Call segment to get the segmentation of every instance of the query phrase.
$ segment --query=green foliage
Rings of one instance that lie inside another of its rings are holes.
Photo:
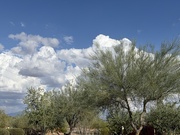
[[[131,126],[129,126],[131,121],[129,120],[129,116],[126,110],[121,109],[120,107],[115,106],[110,108],[108,113],[107,115],[107,119],[108,125],[110,132],[116,135],[120,134],[124,133],[122,134],[126,133],[126,134],[130,132],[131,130],[132,132],[132,130]]]
[[[100,134],[103,135],[109,135],[110,133],[110,132],[108,127],[102,127],[100,130]]]
[[[147,109],[147,104],[153,102],[159,102],[171,94],[180,92],[180,67],[179,69],[180,61],[179,57],[180,53],[180,41],[177,40],[171,43],[166,43],[162,44],[161,49],[154,52],[154,48],[146,46],[141,49],[136,49],[135,45],[131,44],[126,46],[123,44],[115,46],[111,49],[100,49],[97,45],[97,49],[92,57],[92,65],[85,69],[82,74],[78,80],[78,83],[83,90],[85,95],[88,102],[93,104],[96,107],[100,107],[104,109],[111,108],[114,104],[118,104],[127,111],[128,117],[130,121],[132,127],[137,131],[137,128],[145,124],[144,117],[146,113]],[[140,121],[140,125],[134,121],[135,119],[135,115],[133,115],[133,107],[141,108],[143,109],[139,109],[141,115],[137,116]],[[128,47],[125,50],[124,47]]]
[[[89,128],[90,129],[98,129],[99,131],[100,125],[99,127],[99,122],[102,121],[99,117],[98,113],[94,110],[91,110],[86,112],[86,116],[80,119],[80,120],[77,125],[77,129],[78,128],[80,133],[83,134],[87,134]]]
[[[74,127],[78,126],[88,128],[90,127],[98,129],[99,133],[106,135],[109,131],[115,134],[121,133],[120,127],[125,127],[124,133],[128,133],[132,128],[137,131],[140,126],[146,124],[145,118],[148,104],[153,102],[158,104],[162,103],[163,99],[167,97],[171,94],[175,94],[180,93],[180,61],[179,57],[180,53],[180,46],[178,41],[175,42],[163,44],[159,51],[154,51],[153,47],[146,46],[138,50],[133,43],[126,46],[123,44],[112,47],[112,49],[100,49],[97,45],[97,49],[92,57],[92,64],[88,68],[84,69],[82,75],[77,80],[77,85],[68,84],[59,91],[45,92],[41,89],[36,89],[32,88],[28,89],[24,102],[27,106],[25,112],[25,116],[15,118],[14,123],[14,127],[26,127],[26,122],[22,120],[27,119],[28,123],[28,127],[41,131],[44,133],[49,130],[65,130],[62,132],[69,132],[65,129],[70,129],[69,133],[71,133]],[[101,110],[106,110],[108,113],[107,119],[108,123],[95,118]],[[158,122],[161,120],[165,121],[160,115],[161,113],[172,121],[172,118],[167,117],[164,112],[156,112],[156,110],[152,110],[151,113],[158,117],[153,119],[161,118]],[[164,123],[160,121],[162,130],[165,126],[174,126],[173,123],[168,125],[169,121]],[[0,113],[0,116],[5,122],[6,117]],[[172,114],[166,110],[169,114],[169,116],[176,117]],[[134,107],[139,108],[139,110],[135,111]],[[172,127],[170,127],[170,130],[177,130]],[[8,124],[4,124],[0,127],[4,127]],[[158,125],[157,123],[153,123],[154,125]],[[124,47],[128,47],[125,50]]]
[[[60,130],[62,133],[66,133],[67,131],[67,127],[66,126],[62,126],[60,129]]]
[[[11,126],[14,128],[23,128],[21,129],[25,128],[28,128],[29,127],[28,122],[28,120],[27,115],[23,114],[18,116],[17,116],[11,119]]]
[[[0,128],[0,135],[10,135],[10,134],[8,130],[3,128]]]
[[[101,129],[102,128],[107,127],[107,122],[103,120],[98,117],[97,117],[92,121],[91,128],[96,129]]]
[[[24,135],[25,133],[23,129],[19,128],[11,128],[13,129],[8,129],[8,130],[10,133],[10,135]]]
[[[28,127],[30,127],[37,130],[41,130],[44,134],[47,130],[60,130],[64,132],[66,132],[69,127],[70,131],[68,132],[72,132],[72,129],[81,121],[88,116],[89,112],[93,111],[93,109],[88,107],[88,105],[84,104],[82,99],[84,99],[82,92],[75,87],[70,84],[67,84],[61,91],[45,92],[41,89],[36,89],[32,88],[28,89],[28,91],[26,96],[24,100],[24,103],[28,105],[25,111],[25,116],[23,117],[27,118],[28,122]],[[23,122],[21,118],[21,117],[14,119],[18,123],[14,123],[14,127],[20,127]],[[67,122],[68,126],[65,126]]]
[[[27,106],[26,110],[25,111],[26,115],[28,119],[28,122],[30,126],[37,130],[41,130],[44,133],[49,129],[52,127],[53,120],[52,115],[53,117],[51,106],[51,96],[52,96],[50,92],[44,92],[44,90],[39,88],[39,89],[30,88],[29,90],[28,88],[27,94],[24,100],[24,102]]]
[[[157,129],[161,132],[167,132],[165,133],[174,132],[180,132],[180,108],[174,107],[176,106],[169,104],[165,104],[167,105],[162,105],[157,107],[157,108],[151,110],[149,114],[148,113],[147,121],[151,124]]]
[[[3,110],[0,110],[0,128],[4,128],[8,126],[9,122],[9,116],[7,116]]]
[[[98,117],[96,117],[92,120],[90,128],[92,129],[96,129],[97,130],[96,133],[98,134],[105,135],[109,135],[110,131],[108,127],[108,123],[104,120],[103,120]]]
[[[53,112],[55,112],[55,118],[57,118],[57,122],[59,121],[61,124],[64,119],[66,123],[67,122],[70,129],[69,133],[70,132],[72,132],[72,129],[77,126],[78,123],[88,116],[89,112],[93,111],[93,109],[90,109],[87,104],[84,104],[82,99],[84,99],[83,94],[82,96],[82,91],[78,89],[74,86],[70,84],[68,84],[60,91],[54,91],[52,101],[52,105],[53,103],[54,108]]]
[[[29,88],[31,89],[28,89],[27,94],[24,100],[24,102],[27,106],[26,111],[25,109],[26,113],[26,114],[29,120],[29,124],[30,124],[36,127],[37,128],[42,125],[40,123],[42,119],[42,101],[41,103],[42,96],[42,92],[44,92],[40,89],[37,89],[37,90],[33,88]]]

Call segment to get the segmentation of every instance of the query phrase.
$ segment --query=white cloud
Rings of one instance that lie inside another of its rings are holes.
[[[24,55],[28,54],[32,54],[37,52],[38,47],[43,46],[45,46],[58,47],[59,43],[58,39],[54,38],[44,38],[38,35],[27,35],[26,33],[22,32],[22,33],[14,35],[15,34],[11,34],[10,33],[9,38],[13,39],[20,40],[19,44],[15,47],[11,49],[12,52],[18,54]]]
[[[73,37],[71,36],[66,36],[63,38],[67,45],[68,43],[69,45],[73,43],[74,41]]]
[[[66,62],[64,61],[59,60],[55,51],[52,47],[44,46],[40,48],[39,52],[36,53],[30,56],[25,56],[23,61],[19,63],[20,71],[19,69],[19,74],[20,74],[27,77],[33,77],[38,78],[41,80],[42,84],[52,87],[60,87],[62,83],[66,83],[64,79],[60,79],[61,77],[63,78],[64,74],[64,70],[66,67]]]
[[[89,58],[89,56],[92,52],[92,48],[82,49],[75,49],[71,48],[73,49],[64,49],[57,52],[58,57],[63,60],[67,62],[69,64],[75,64],[80,67],[82,68],[86,66],[87,66],[87,65],[89,61],[88,56]]]
[[[3,51],[4,47],[0,42],[0,51]]]
[[[111,39],[110,37],[102,35],[97,36],[93,41],[93,46],[85,49],[65,49],[57,50],[57,46],[59,45],[59,41],[54,38],[45,38],[38,35],[29,35],[23,32],[15,35],[11,34],[10,33],[9,38],[16,40],[20,40],[17,46],[6,52],[0,53],[0,99],[3,100],[3,104],[0,104],[0,108],[4,108],[7,112],[11,111],[15,112],[23,109],[24,105],[23,106],[22,100],[26,92],[27,88],[31,87],[42,87],[46,89],[59,88],[64,85],[68,81],[73,81],[80,73],[82,68],[87,67],[90,63],[89,59],[89,55],[92,54],[94,49],[96,49],[96,45],[102,48],[110,48],[115,45],[122,43],[127,47],[130,42],[128,39],[118,40]],[[21,54],[21,58],[17,56],[18,53]],[[2,96],[5,98],[1,98]],[[12,109],[14,105],[14,109]]]
[[[113,51],[112,47],[114,46],[121,45],[126,53],[130,48],[132,42],[128,39],[126,38],[121,39],[123,40],[117,40],[113,39],[108,36],[106,36],[101,34],[99,35],[93,40],[93,44],[92,47],[94,51],[95,49],[96,51],[97,47],[103,50],[108,50],[106,49]]]
[[[1,76],[0,81],[0,91],[4,91],[19,92],[23,92],[27,90],[23,89],[28,86],[28,83],[32,83],[35,84],[40,85],[40,83],[38,83],[38,80],[33,79],[35,78],[27,78],[20,75],[19,74],[19,69],[18,67],[19,63],[23,61],[24,60],[13,55],[4,53],[1,53],[0,56],[0,66],[1,64],[0,71]]]
[[[102,48],[106,47],[104,48],[108,47],[112,47],[112,46],[120,44],[120,41],[118,40],[112,39],[108,37],[110,36],[106,36],[101,34],[97,36],[93,41],[93,46],[98,46]]]

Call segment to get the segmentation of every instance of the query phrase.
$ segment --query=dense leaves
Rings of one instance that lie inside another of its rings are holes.
[[[45,134],[46,131],[51,128],[53,121],[51,107],[51,103],[50,99],[51,97],[51,93],[45,92],[43,91],[45,90],[38,88],[40,89],[29,88],[26,96],[24,100],[24,103],[27,104],[26,113],[28,120],[29,124],[34,128],[37,130],[39,130],[43,133]]]
[[[82,102],[84,98],[83,95],[82,91],[77,89],[76,87],[70,84],[68,84],[61,89],[63,90],[57,91],[56,90],[49,92],[45,92],[44,90],[40,89],[36,89],[32,88],[28,89],[28,92],[24,100],[24,103],[27,104],[26,113],[27,118],[28,116],[29,125],[33,128],[37,130],[39,130],[43,133],[45,133],[50,130],[54,130],[58,132],[60,131],[69,134],[71,134],[72,130],[76,127],[78,123],[84,119],[84,117],[89,118],[87,117],[92,111],[94,115],[98,115],[97,114],[93,108],[88,107],[88,105]]]
[[[84,104],[82,99],[84,99],[82,91],[78,89],[74,86],[70,84],[67,84],[64,88],[63,90],[57,92],[56,90],[53,95],[53,103],[55,107],[54,108],[54,112],[62,118],[68,123],[69,129],[69,134],[71,134],[72,130],[76,127],[78,123],[88,116],[90,113],[94,111],[94,109],[89,107],[87,104]],[[96,115],[95,112],[94,115]]]
[[[4,128],[9,126],[9,118],[2,109],[1,111],[0,109],[0,128]]]
[[[153,125],[154,125],[155,128],[159,130],[159,131],[163,133],[163,132],[170,133],[176,132],[180,132],[180,108],[178,108],[173,104],[168,104],[164,105],[158,106],[156,108],[152,109],[150,113],[148,114],[147,121]]]
[[[146,46],[141,49],[137,49],[134,44],[131,44],[125,48],[123,45],[115,46],[111,49],[97,49],[94,54],[92,58],[92,65],[85,69],[82,75],[79,80],[79,84],[83,87],[84,91],[87,91],[87,97],[93,101],[97,106],[102,107],[108,108],[115,105],[113,104],[118,104],[127,111],[131,125],[137,133],[141,130],[137,128],[146,124],[145,118],[147,110],[148,104],[151,104],[155,102],[160,102],[166,97],[170,94],[175,93],[175,94],[180,92],[180,61],[179,57],[180,53],[180,44],[178,40],[171,43],[162,44],[160,51],[156,51],[151,47]],[[140,113],[139,117],[140,121],[140,125],[137,126],[133,113],[137,109]]]

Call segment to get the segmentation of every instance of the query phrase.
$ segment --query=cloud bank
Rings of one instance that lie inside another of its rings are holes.
[[[0,54],[0,99],[0,109],[4,109],[7,113],[11,113],[20,111],[24,109],[23,99],[28,87],[41,87],[47,90],[50,90],[56,88],[61,88],[67,81],[71,81],[75,79],[80,73],[82,68],[84,68],[88,66],[90,62],[89,58],[91,53],[95,50],[97,45],[102,48],[110,48],[115,45],[118,45],[123,42],[123,45],[128,46],[131,42],[127,39],[118,40],[112,39],[108,36],[103,35],[99,35],[93,40],[92,44],[89,48],[81,49],[73,49],[75,48],[68,49],[64,49],[58,50],[57,48],[60,44],[59,40],[55,38],[42,37],[38,35],[34,35],[23,33],[17,34],[10,34],[9,38],[13,40],[17,40],[18,44],[14,47],[8,50],[4,51],[1,48],[2,52]],[[67,36],[66,42],[73,43],[73,38]]]

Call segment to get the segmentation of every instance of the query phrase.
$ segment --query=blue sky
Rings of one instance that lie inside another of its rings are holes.
[[[164,41],[170,41],[180,36],[180,0],[135,0],[63,0],[1,0],[0,3],[0,109],[3,109],[7,113],[22,111],[24,109],[23,98],[29,87],[41,88],[48,90],[56,88],[60,89],[67,81],[74,81],[81,72],[81,69],[87,67],[90,62],[88,58],[95,48],[95,45],[98,44],[102,47],[109,47],[122,44],[127,45],[131,43],[130,40],[134,40],[137,42],[137,46],[152,43],[159,49],[160,43]]]
[[[53,37],[59,39],[61,42],[61,48],[84,48],[88,47],[92,44],[92,40],[99,34],[103,34],[108,35],[112,38],[119,39],[126,37],[132,40],[136,40],[137,44],[141,44],[150,43],[158,45],[165,40],[171,40],[177,37],[180,33],[180,1],[176,0],[171,1],[169,0],[139,0],[135,1],[129,0],[112,0],[114,1],[106,0],[28,0],[18,0],[14,1],[10,0],[4,0],[0,2],[0,16],[1,20],[0,24],[0,43],[4,45],[8,49],[15,45],[14,41],[8,38],[8,34],[16,34],[22,32],[29,34],[38,35],[45,37]],[[73,36],[73,44],[69,45],[63,44],[62,38],[65,36]]]

